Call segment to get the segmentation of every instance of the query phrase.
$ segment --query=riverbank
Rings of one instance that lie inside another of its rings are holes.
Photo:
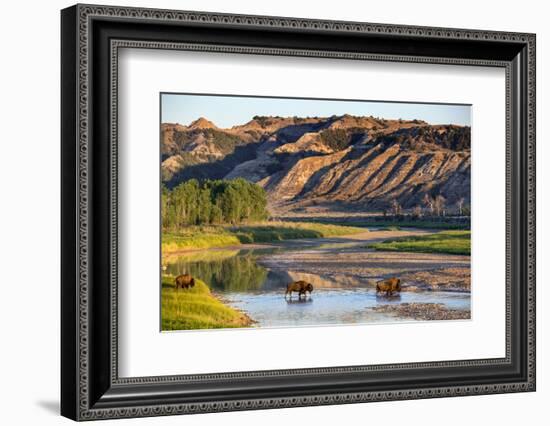
[[[253,224],[236,226],[223,225],[215,226],[199,226],[187,227],[177,232],[162,232],[162,256],[172,253],[185,250],[230,247],[234,247],[246,244],[265,243],[297,239],[323,238],[336,236],[349,235],[367,232],[366,228],[305,222],[261,222]]]
[[[369,246],[398,238],[420,238],[438,235],[426,230],[409,230],[407,231],[374,231],[346,236],[310,241],[297,240],[280,243],[285,250],[264,255],[259,252],[258,264],[271,271],[277,273],[287,281],[302,280],[310,282],[317,288],[354,287],[374,288],[378,280],[394,277],[402,278],[403,291],[417,292],[422,291],[447,291],[470,292],[470,256],[441,253],[383,251],[374,250]]]
[[[466,216],[428,216],[416,217],[411,214],[406,214],[399,216],[385,216],[375,213],[356,212],[316,211],[311,211],[307,213],[288,213],[284,215],[275,216],[275,219],[290,222],[290,221],[301,222],[310,221],[314,222],[348,226],[354,226],[374,228],[388,228],[392,227],[403,228],[432,229],[445,230],[470,230],[470,217]]]
[[[415,236],[411,236],[403,238],[388,239],[388,240],[372,244],[366,247],[382,251],[414,252],[431,253],[457,254],[462,255],[470,255],[471,251],[471,231],[445,231],[429,235]]]
[[[220,298],[214,295],[203,281],[195,278],[195,287],[188,289],[176,289],[173,276],[162,276],[161,321],[163,331],[205,329],[250,327],[254,322],[248,315],[228,305]]]
[[[400,276],[403,283],[402,291],[418,292],[425,291],[442,291],[464,293],[470,293],[471,289],[471,268],[461,267],[450,267],[433,270],[407,272]]]

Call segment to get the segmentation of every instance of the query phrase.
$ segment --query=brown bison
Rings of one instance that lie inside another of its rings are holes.
[[[310,296],[313,289],[313,285],[304,281],[300,280],[287,285],[286,291],[285,294],[285,298],[289,293],[291,298],[292,296],[292,292],[298,292],[299,294],[299,299],[302,295],[307,296],[306,292],[310,292]]]
[[[186,289],[194,287],[195,283],[195,280],[191,275],[187,274],[183,274],[178,276],[175,279],[176,289],[180,288],[180,286],[183,290],[185,288]]]
[[[392,296],[394,292],[401,293],[401,279],[394,277],[389,279],[378,281],[376,285],[376,293],[385,292],[385,296]]]

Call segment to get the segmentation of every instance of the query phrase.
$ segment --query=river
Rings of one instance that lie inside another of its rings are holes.
[[[378,232],[374,231],[343,237],[296,240],[223,249],[207,249],[183,253],[167,258],[166,272],[173,275],[188,273],[204,281],[218,297],[228,304],[246,313],[254,320],[257,327],[307,326],[329,324],[360,324],[416,320],[410,316],[400,316],[386,310],[382,311],[374,309],[383,305],[422,304],[438,304],[439,308],[464,311],[470,311],[470,292],[460,288],[461,281],[467,276],[469,281],[470,256],[435,254],[378,252],[364,247],[370,242],[391,238],[395,232]],[[403,291],[396,297],[376,296],[375,282],[392,276],[401,277],[406,284],[414,281],[416,291]],[[311,295],[301,299],[295,294],[290,298],[283,296],[286,285],[295,280],[305,280],[313,284],[314,290]],[[430,285],[446,282],[451,284],[438,291],[431,291]],[[403,236],[427,231],[397,231],[398,235]]]

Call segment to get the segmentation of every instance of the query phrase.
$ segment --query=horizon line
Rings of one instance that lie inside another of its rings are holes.
[[[217,125],[214,120],[202,115],[195,119],[192,119],[187,125],[180,122],[168,121],[161,121],[161,124],[167,124],[180,125],[186,127],[190,127],[194,123],[202,119],[207,121],[214,125],[217,128],[223,130],[230,130],[234,128],[243,126],[255,120],[255,117],[263,118],[282,119],[288,119],[292,118],[328,120],[334,117],[338,119],[348,116],[354,118],[372,118],[377,120],[390,121],[415,122],[416,121],[432,126],[447,126],[468,127],[472,127],[469,125],[457,124],[448,122],[436,123],[429,122],[425,120],[416,118],[415,119],[388,118],[369,115],[360,115],[348,114],[336,115],[337,114],[329,116],[302,116],[290,115],[286,116],[270,115],[254,115],[247,121],[240,124],[236,124],[230,127],[222,127]]]
[[[252,120],[254,116],[290,118],[294,117],[307,118],[324,118],[348,116],[355,117],[370,117],[386,120],[401,120],[408,121],[419,120],[432,125],[444,125],[471,126],[471,104],[413,101],[393,101],[302,97],[224,94],[173,92],[160,92],[159,98],[161,123],[176,123],[187,127],[194,121],[203,117],[216,124],[217,128],[228,129],[242,125]]]

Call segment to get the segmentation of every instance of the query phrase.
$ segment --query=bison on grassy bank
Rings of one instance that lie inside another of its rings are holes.
[[[185,288],[186,289],[194,287],[195,283],[195,280],[191,275],[187,274],[183,274],[178,276],[177,276],[175,280],[176,289],[180,288],[180,286],[183,290]]]
[[[378,281],[376,285],[376,293],[384,292],[386,296],[393,296],[394,292],[399,293],[401,292],[401,279],[394,277],[389,279]]]
[[[298,292],[299,294],[299,299],[303,294],[306,298],[307,296],[307,292],[311,293],[313,290],[313,285],[310,283],[300,280],[301,281],[296,281],[290,284],[288,284],[285,293],[285,297],[290,294],[290,299],[292,296],[292,292]]]

